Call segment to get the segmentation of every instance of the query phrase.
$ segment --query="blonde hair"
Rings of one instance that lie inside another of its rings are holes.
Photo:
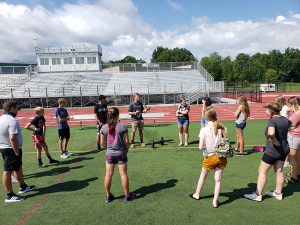
[[[39,106],[34,109],[36,115],[37,115],[41,112],[44,112],[44,108]]]
[[[286,100],[284,96],[282,95],[280,95],[275,98],[275,103],[277,103],[281,105],[282,106],[286,105]]]
[[[243,95],[242,95],[238,97],[238,103],[243,106],[243,109],[249,118],[250,115],[250,111],[248,103],[246,97]]]
[[[59,106],[62,102],[63,103],[66,104],[67,102],[65,98],[59,98],[58,101]]]
[[[299,103],[300,99],[298,97],[294,96],[290,98],[289,97],[288,102],[291,106],[292,112],[293,110],[295,114],[296,113],[300,118],[300,105]]]

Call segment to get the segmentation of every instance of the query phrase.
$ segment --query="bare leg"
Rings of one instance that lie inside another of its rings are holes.
[[[140,141],[141,143],[145,142],[143,140],[143,130],[141,129],[139,129],[139,133]]]
[[[283,169],[284,161],[277,161],[274,166],[274,169],[276,173],[276,184],[275,193],[277,194],[281,194],[282,192],[283,187],[284,183],[284,178]]]
[[[290,155],[289,159],[290,157],[291,168],[291,172],[292,176],[291,177],[295,179],[298,179],[298,173],[297,168],[298,170],[297,154],[297,150],[296,149],[292,149],[291,147],[290,151]]]
[[[269,170],[272,166],[273,165],[270,165],[262,161],[261,162],[259,168],[258,174],[259,173],[258,177],[257,186],[256,194],[258,195],[262,195],[263,190],[267,181],[267,174]]]
[[[62,155],[64,153],[63,146],[63,140],[59,139],[59,145],[61,152]]]
[[[104,185],[107,197],[109,195],[111,195],[111,191],[110,193],[111,188],[112,178],[114,173],[115,165],[109,164],[106,163],[106,174],[104,182]]]
[[[193,195],[193,196],[195,199],[199,199],[200,198],[200,194],[204,184],[206,178],[209,172],[209,171],[202,167],[201,173],[199,178],[197,186],[196,191]]]
[[[135,136],[135,131],[132,131],[131,136],[131,144],[135,143],[134,142]]]
[[[218,203],[217,204],[220,193],[221,187],[221,178],[223,170],[224,169],[216,168],[214,179],[215,179],[215,188],[214,193],[213,206],[216,207]]]
[[[129,194],[129,181],[127,173],[127,164],[122,164],[124,165],[119,165],[119,171],[121,178],[122,185],[124,192],[125,196],[128,196]]]
[[[238,129],[236,129],[236,149],[238,152],[240,144],[239,138]]]
[[[6,193],[10,193],[13,192],[12,185],[11,177],[12,173],[11,171],[4,171],[3,174],[2,178],[2,182],[5,188]]]
[[[69,140],[70,139],[65,139],[64,144],[64,151],[67,152],[67,148]]]
[[[241,154],[244,154],[244,143],[243,130],[241,129],[237,129],[238,138],[239,144],[238,143],[239,149]]]
[[[43,148],[39,147],[37,149],[36,147],[37,154],[37,158],[38,160],[41,159],[41,153],[42,149]]]
[[[185,135],[185,143],[188,143],[188,139],[189,135],[188,126],[183,126],[183,131]]]
[[[97,133],[96,140],[97,146],[101,145],[100,144],[100,133]]]
[[[183,126],[178,126],[179,135],[179,139],[180,143],[182,143],[183,133]]]

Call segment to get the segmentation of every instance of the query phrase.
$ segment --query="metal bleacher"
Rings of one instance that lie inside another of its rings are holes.
[[[63,96],[67,97],[96,96],[103,94],[109,96],[121,96],[130,95],[135,92],[151,95],[162,95],[179,94],[187,98],[192,101],[200,96],[204,96],[211,92],[219,92],[223,91],[224,87],[222,82],[215,82],[211,76],[207,72],[198,62],[190,62],[190,64],[186,63],[181,66],[176,65],[168,67],[158,64],[134,64],[113,66],[114,70],[104,70],[100,72],[91,71],[57,72],[44,73],[38,72],[31,74],[0,74],[0,98],[39,98],[58,97]],[[137,68],[141,68],[140,72]]]

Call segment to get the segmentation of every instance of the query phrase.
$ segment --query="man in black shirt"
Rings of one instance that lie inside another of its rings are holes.
[[[94,109],[94,113],[97,124],[97,134],[96,138],[97,146],[98,151],[101,151],[100,140],[100,131],[103,125],[107,123],[107,111],[106,98],[104,95],[100,95],[99,97],[98,104],[95,105]]]

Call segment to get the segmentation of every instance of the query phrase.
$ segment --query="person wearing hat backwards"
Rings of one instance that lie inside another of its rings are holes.
[[[2,180],[7,196],[5,200],[6,203],[14,202],[18,202],[24,200],[24,197],[16,195],[13,191],[12,184],[11,176],[13,172],[17,179],[20,185],[19,194],[22,194],[33,190],[37,188],[34,186],[28,186],[25,182],[23,177],[22,162],[22,145],[23,141],[21,132],[21,128],[16,118],[18,111],[17,102],[11,101],[7,101],[3,104],[4,114],[0,118],[0,151],[2,155],[4,163],[4,170]]]
[[[275,190],[266,193],[268,196],[273,197],[278,200],[282,200],[283,197],[282,192],[284,181],[283,167],[286,157],[289,153],[289,147],[287,139],[288,132],[291,122],[287,118],[280,115],[281,108],[278,103],[273,103],[263,107],[266,108],[266,113],[269,118],[265,131],[266,141],[266,149],[261,161],[258,171],[259,175],[258,174],[257,187],[256,192],[249,194],[245,194],[244,197],[256,201],[262,201],[263,190],[265,186],[267,179],[267,174],[269,170],[273,167],[276,174],[276,186]]]

